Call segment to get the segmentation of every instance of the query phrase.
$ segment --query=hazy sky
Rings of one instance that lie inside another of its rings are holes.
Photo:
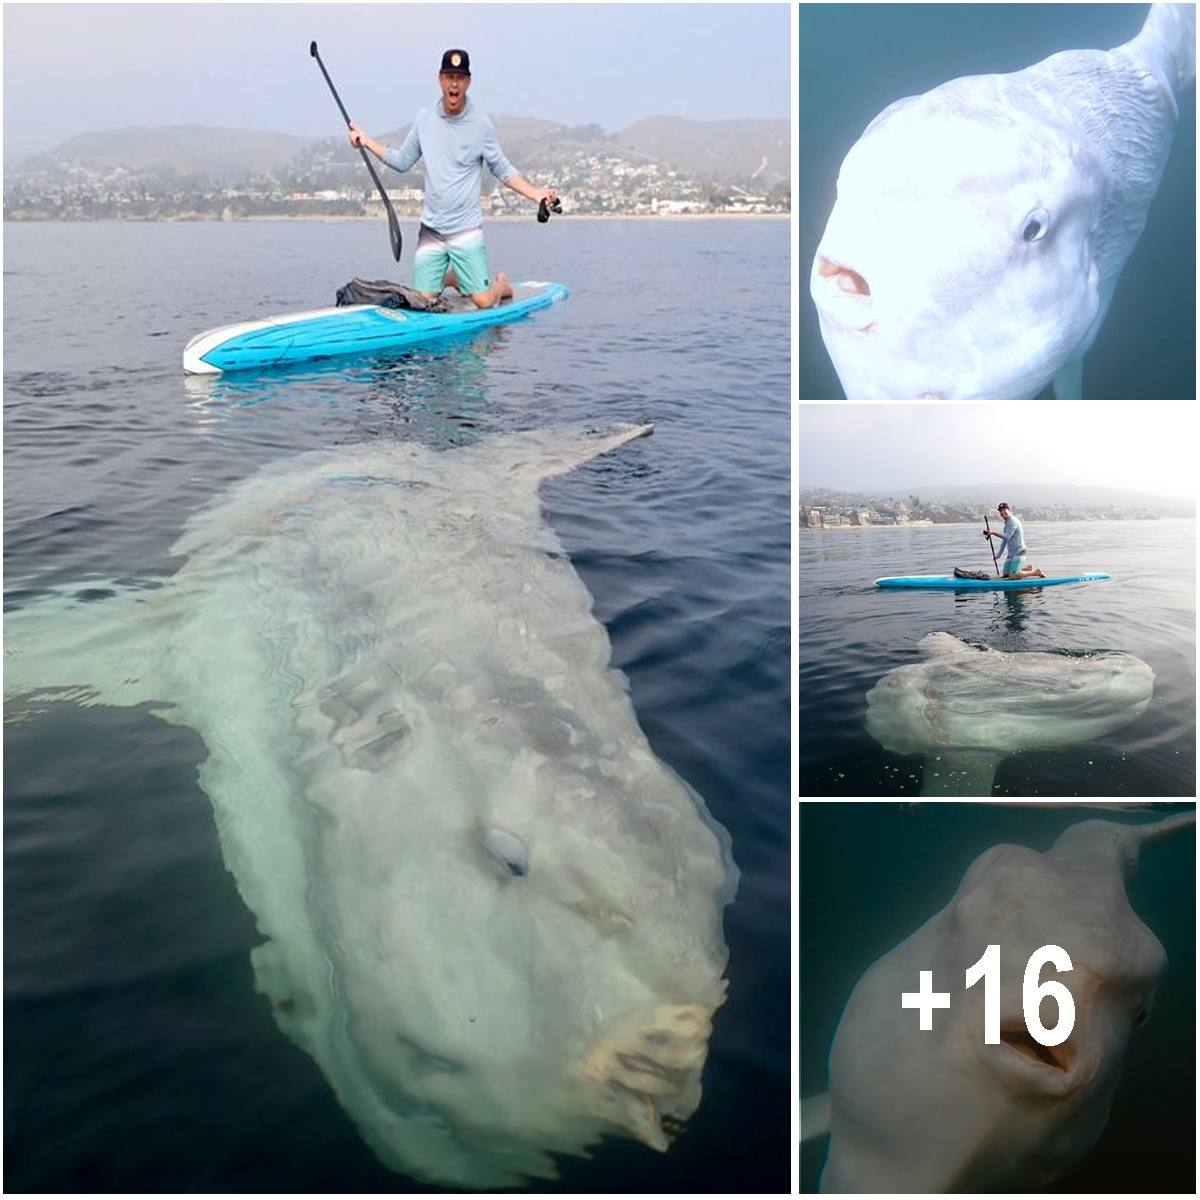
[[[339,4],[62,4],[4,3],[3,95],[5,151],[16,154],[50,147],[78,133],[133,125],[198,124],[322,136],[337,132],[341,120],[308,49],[313,39],[351,115],[365,129],[383,131],[408,122],[418,108],[438,98],[436,76],[443,49],[464,46],[472,56],[473,94],[492,113],[544,118],[569,124],[598,123],[612,133],[646,115],[677,115],[700,119],[789,116],[790,99],[790,4],[401,3]]]
[[[842,403],[798,406],[799,484],[865,490],[993,482],[1057,482],[1084,485],[1096,484],[1192,500],[1196,495],[1196,406],[1190,402],[1137,402],[881,405]]]

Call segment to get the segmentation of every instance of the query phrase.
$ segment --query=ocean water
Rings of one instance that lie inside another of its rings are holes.
[[[786,222],[625,222],[560,218],[549,225],[497,223],[488,230],[493,263],[514,278],[562,279],[573,291],[567,305],[506,328],[407,354],[215,380],[184,379],[179,356],[190,335],[233,320],[323,306],[351,275],[407,278],[414,228],[406,224],[406,260],[397,272],[382,223],[7,225],[4,248],[4,558],[7,607],[23,605],[48,589],[91,579],[155,580],[179,569],[170,549],[188,516],[263,464],[313,449],[372,440],[416,440],[440,449],[502,430],[560,423],[653,420],[657,430],[635,455],[596,461],[543,487],[544,512],[589,590],[654,751],[694,786],[731,837],[742,885],[725,918],[730,996],[716,1018],[699,1110],[667,1155],[612,1137],[588,1159],[562,1160],[562,1180],[541,1190],[612,1191],[785,1190],[789,1165],[789,691],[789,228]],[[419,1186],[383,1168],[363,1142],[313,1062],[282,1034],[254,985],[248,953],[262,940],[224,865],[208,799],[195,778],[206,751],[198,735],[137,710],[62,705],[5,731],[5,1186],[14,1191],[407,1191]]]
[[[1137,35],[1150,6],[1142,4],[804,4],[800,5],[798,150],[801,167],[795,203],[800,271],[797,355],[800,399],[841,399],[844,394],[820,336],[816,312],[808,293],[808,272],[836,196],[836,178],[843,158],[868,125],[888,105],[961,76],[1018,71],[1064,49],[1109,49]],[[1143,233],[1121,276],[1110,310],[1084,364],[1084,399],[1193,399],[1196,391],[1196,95],[1194,87],[1182,97],[1175,142]],[[913,237],[937,237],[936,228],[913,231]]]
[[[891,591],[874,588],[873,579],[890,575],[949,574],[956,565],[984,571],[992,567],[976,527],[964,525],[798,531],[799,592],[797,738],[800,795],[821,797],[918,795],[926,765],[922,757],[887,752],[865,731],[866,693],[892,668],[918,661],[917,645],[924,635],[943,630],[971,644],[1008,652],[1081,652],[1113,650],[1137,655],[1155,671],[1154,694],[1148,708],[1134,722],[1093,742],[1011,755],[997,769],[993,794],[1010,797],[1162,797],[1195,795],[1195,627],[1195,528],[1189,520],[1049,523],[1025,525],[1032,561],[1050,574],[1111,573],[1114,579],[1016,592]]]
[[[828,1052],[845,1003],[862,972],[946,906],[972,859],[991,846],[1009,842],[1045,852],[1064,829],[1081,820],[1099,818],[1130,824],[1144,824],[1195,805],[1173,804],[1153,813],[1109,813],[1088,808],[941,802],[910,805],[864,801],[857,803],[803,802],[800,807],[800,1094],[804,1099],[827,1090]],[[1195,1184],[1196,841],[1192,831],[1149,849],[1127,889],[1131,908],[1161,942],[1169,960],[1146,1024],[1134,1031],[1105,1131],[1081,1165],[1046,1189],[1055,1192],[1090,1194],[1194,1193]],[[828,1140],[806,1142],[801,1155],[801,1191],[814,1191]]]

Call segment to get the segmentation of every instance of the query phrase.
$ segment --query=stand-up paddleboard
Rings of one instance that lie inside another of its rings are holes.
[[[900,588],[961,591],[974,590],[1018,590],[1065,584],[1112,579],[1109,573],[1088,573],[1069,577],[1027,578],[1020,579],[1000,577],[984,580],[966,579],[953,576],[928,576],[886,577],[874,580],[876,587],[898,589]]]
[[[472,305],[456,311],[433,312],[368,305],[351,305],[259,319],[221,327],[197,335],[187,345],[182,355],[185,374],[208,374],[269,367],[331,357],[402,350],[415,345],[521,319],[531,313],[563,302],[569,294],[565,286],[557,283],[527,282],[514,285],[514,298],[490,309],[477,309]]]

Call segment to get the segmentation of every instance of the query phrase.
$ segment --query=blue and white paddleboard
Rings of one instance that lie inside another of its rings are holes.
[[[964,579],[953,576],[928,576],[884,577],[874,581],[876,587],[897,589],[901,588],[963,591],[968,590],[1018,590],[1072,583],[1112,579],[1109,573],[1088,573],[1069,577],[1025,578],[1020,579],[999,577],[985,580]]]
[[[391,352],[445,337],[474,332],[484,328],[521,319],[530,313],[561,303],[569,296],[566,287],[559,283],[527,282],[514,285],[514,298],[488,310],[470,309],[440,313],[389,308],[371,305],[352,305],[258,319],[213,329],[191,339],[183,352],[184,373],[208,374],[276,366],[323,358],[377,352]]]

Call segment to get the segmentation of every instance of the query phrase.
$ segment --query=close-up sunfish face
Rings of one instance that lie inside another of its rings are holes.
[[[812,264],[811,286],[823,337],[848,397],[858,399],[1006,399],[1033,396],[1053,378],[1096,321],[1100,307],[1098,274],[1091,241],[1098,214],[1097,163],[1069,132],[987,103],[985,97],[964,95],[963,84],[981,85],[987,80],[957,80],[922,97],[897,102],[876,119],[846,157],[838,177],[837,200]]]
[[[1084,356],[1095,341],[1122,271],[1140,236],[1164,170],[1179,113],[1179,98],[1195,78],[1195,5],[1155,4],[1136,38],[1112,50],[1065,50],[1016,73],[966,76],[890,105],[874,119],[840,165],[835,204],[813,259],[810,284],[824,341],[847,398],[859,400],[1006,400],[1035,398],[1051,384],[1057,399],[1083,399]]]

